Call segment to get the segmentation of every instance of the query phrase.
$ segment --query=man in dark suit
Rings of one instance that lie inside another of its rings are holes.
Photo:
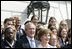
[[[1,40],[1,47],[4,48],[16,48],[13,46],[15,46],[14,33],[15,33],[13,29],[14,28],[9,27],[8,26],[5,30],[4,36],[5,34],[5,39],[3,40]]]
[[[36,26],[32,23],[30,22],[26,24],[25,27],[25,31],[26,35],[22,36],[16,43],[15,47],[18,48],[36,48],[36,47],[39,42],[40,41],[38,41],[34,39],[36,28]]]

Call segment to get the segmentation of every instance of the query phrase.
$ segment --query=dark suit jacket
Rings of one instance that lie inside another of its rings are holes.
[[[26,37],[27,36],[22,36],[16,43],[15,48],[31,48],[28,40]],[[41,43],[37,40],[35,40],[37,46],[38,43]]]
[[[6,39],[2,40],[1,41],[1,48],[11,48],[11,47],[6,41]],[[15,48],[15,41],[14,39],[14,44],[12,48]]]
[[[23,35],[26,35],[24,29],[22,29],[21,26],[16,34],[16,38],[17,40],[21,38],[20,37]],[[22,33],[23,33],[23,34],[22,35]]]

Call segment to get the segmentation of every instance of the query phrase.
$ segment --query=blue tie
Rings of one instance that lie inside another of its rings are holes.
[[[30,42],[31,40],[31,48],[34,48],[34,43],[33,45],[34,41],[34,40],[31,39]]]

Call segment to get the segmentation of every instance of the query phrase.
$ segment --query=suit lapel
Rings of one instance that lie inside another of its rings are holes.
[[[24,42],[23,47],[26,48],[31,48],[28,40],[25,36],[23,40],[24,40]]]

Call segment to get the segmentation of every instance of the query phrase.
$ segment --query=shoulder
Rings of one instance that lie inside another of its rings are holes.
[[[22,37],[18,40],[16,42],[16,46],[15,44],[16,48],[25,48],[23,47],[28,46],[29,43],[26,37],[27,36],[24,36]]]
[[[37,48],[42,48],[42,46],[40,42],[37,46]]]
[[[23,41],[24,40],[21,39],[17,40],[15,44],[15,48],[21,48],[22,46]]]
[[[40,41],[39,40],[35,40],[35,42],[40,44]]]
[[[5,39],[3,40],[1,40],[1,47],[4,48],[9,48],[9,46]]]
[[[27,39],[25,35],[24,35],[22,36],[21,37],[21,38],[15,42],[22,42],[20,43],[27,41]]]
[[[22,43],[23,45],[26,39],[24,37],[23,35],[23,37],[17,40],[15,46],[17,48],[18,48],[22,47]]]
[[[46,46],[49,48],[53,47],[49,44]]]
[[[59,42],[62,43],[62,40],[60,36],[59,38]]]
[[[55,46],[49,45],[49,48],[58,48]]]

